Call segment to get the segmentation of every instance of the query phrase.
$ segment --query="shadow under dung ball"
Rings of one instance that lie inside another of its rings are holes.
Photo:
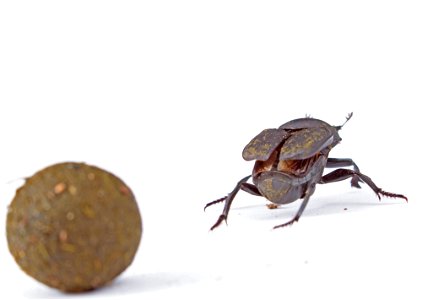
[[[133,194],[127,185],[114,175],[99,168],[81,163],[62,163],[45,168],[26,180],[25,184],[17,190],[16,195],[9,207],[6,228],[9,249],[19,266],[29,275],[48,286],[68,292],[79,292],[91,290],[102,286],[113,279],[126,269],[132,262],[140,242],[142,229],[141,217]]]

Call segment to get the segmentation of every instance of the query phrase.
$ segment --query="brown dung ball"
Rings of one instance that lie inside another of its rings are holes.
[[[37,280],[49,286],[68,292],[78,292],[90,290],[100,287],[113,279],[126,269],[132,262],[140,242],[142,229],[141,217],[132,191],[119,178],[101,169],[81,163],[62,163],[45,168],[26,180],[25,184],[17,190],[15,197],[9,207],[7,218],[7,237],[9,249],[19,266],[28,274]]]

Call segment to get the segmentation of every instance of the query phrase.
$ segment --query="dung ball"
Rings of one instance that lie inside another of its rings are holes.
[[[68,292],[80,292],[95,289],[104,285],[111,281],[121,273],[132,263],[141,239],[142,229],[141,216],[134,195],[128,186],[116,176],[102,169],[82,163],[67,162],[47,167],[26,180],[24,185],[18,189],[8,209],[6,229],[9,250],[22,270],[35,279],[51,287]]]

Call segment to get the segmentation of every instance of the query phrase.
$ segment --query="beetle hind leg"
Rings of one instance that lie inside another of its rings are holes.
[[[353,160],[348,158],[328,158],[327,161],[326,167],[329,168],[335,168],[350,167],[352,166],[354,171],[359,173],[360,172],[359,168]],[[356,188],[361,188],[361,187],[358,182],[363,182],[358,175],[352,175],[351,185]]]
[[[371,178],[359,172],[353,170],[345,169],[338,169],[322,177],[320,183],[328,183],[340,181],[344,180],[350,177],[357,176],[371,188],[375,192],[379,199],[383,196],[395,198],[402,198],[408,202],[408,198],[402,194],[398,194],[387,192],[378,187],[371,179]]]

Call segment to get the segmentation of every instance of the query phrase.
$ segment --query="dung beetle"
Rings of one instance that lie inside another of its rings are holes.
[[[328,158],[330,150],[341,141],[338,131],[349,121],[353,114],[351,112],[347,117],[345,122],[340,126],[332,126],[321,120],[309,117],[292,120],[282,125],[278,128],[265,129],[250,141],[245,147],[242,154],[244,159],[248,161],[255,160],[255,164],[251,175],[246,176],[239,181],[233,191],[225,197],[208,203],[204,209],[211,205],[225,201],[225,205],[222,213],[215,224],[210,228],[213,230],[226,220],[233,200],[240,189],[253,195],[264,197],[276,205],[287,204],[303,198],[303,200],[295,216],[290,221],[274,227],[274,229],[290,225],[299,220],[311,196],[314,192],[316,184],[322,184],[345,180],[351,177],[351,187],[360,188],[359,182],[364,182],[375,192],[379,199],[383,196],[407,199],[404,195],[387,192],[378,187],[369,177],[361,173],[358,167],[351,158]],[[324,168],[335,168],[337,169],[323,176]],[[251,176],[254,184],[246,183]],[[344,167],[353,167],[353,169],[344,169]]]

